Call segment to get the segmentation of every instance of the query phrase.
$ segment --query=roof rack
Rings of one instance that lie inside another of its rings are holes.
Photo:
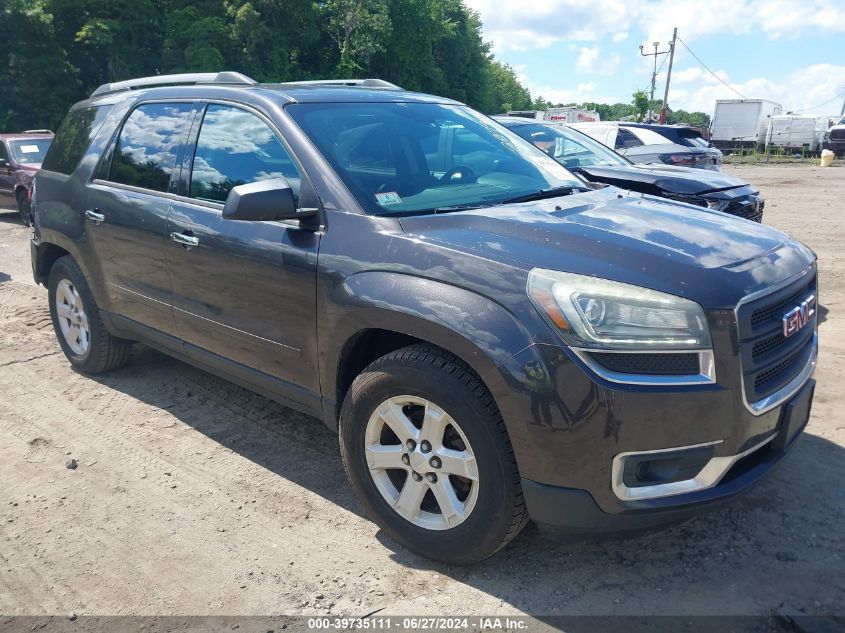
[[[256,81],[238,72],[225,71],[216,73],[190,73],[154,76],[134,79],[104,84],[99,87],[92,93],[91,97],[122,91],[157,86],[178,85],[213,84],[246,85],[256,85]]]
[[[365,79],[332,79],[284,82],[278,85],[286,87],[309,86],[348,86],[370,88],[378,88],[394,90],[402,90],[401,86],[376,78],[367,78]]]

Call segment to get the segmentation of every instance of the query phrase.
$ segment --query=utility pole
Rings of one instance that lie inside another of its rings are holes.
[[[845,100],[843,100],[843,103],[842,108],[840,112],[840,117],[841,117],[845,116]]]
[[[654,94],[656,86],[657,64],[658,56],[666,54],[670,51],[657,51],[661,42],[653,42],[654,49],[654,53],[643,53],[644,46],[640,45],[639,47],[641,55],[646,57],[650,56],[654,56],[654,68],[651,83],[651,87],[648,112],[647,116],[648,120],[652,119],[652,107],[654,99]]]
[[[673,33],[673,37],[670,43],[669,60],[669,64],[664,96],[659,122],[662,124],[666,124],[668,113],[668,95],[672,69],[675,46],[677,38],[677,27],[675,27]],[[843,107],[845,110],[845,103]]]

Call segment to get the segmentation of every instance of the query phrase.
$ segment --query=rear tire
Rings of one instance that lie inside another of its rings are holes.
[[[19,214],[24,225],[28,227],[32,225],[31,211],[31,207],[29,202],[27,192],[20,190],[16,195],[17,205]]]
[[[132,347],[132,342],[112,336],[103,324],[97,305],[81,270],[72,257],[64,256],[55,261],[50,271],[48,285],[50,313],[56,335],[64,354],[76,369],[89,374],[98,374],[122,367],[129,359]]]
[[[369,517],[394,540],[422,556],[452,564],[471,564],[491,556],[517,536],[528,521],[517,465],[505,426],[491,394],[469,367],[443,350],[425,345],[414,345],[391,353],[373,362],[354,380],[343,403],[340,419],[340,451],[350,484]]]

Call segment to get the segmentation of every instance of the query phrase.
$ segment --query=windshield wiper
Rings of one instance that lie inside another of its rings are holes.
[[[542,189],[538,191],[508,199],[502,200],[500,204],[511,204],[531,201],[570,195],[576,190],[571,186],[560,186],[547,189]],[[582,189],[578,188],[579,192]]]
[[[450,212],[486,208],[492,206],[491,204],[476,204],[463,204],[446,206],[424,209],[378,213],[379,217],[403,217],[415,215],[420,215],[446,213]]]

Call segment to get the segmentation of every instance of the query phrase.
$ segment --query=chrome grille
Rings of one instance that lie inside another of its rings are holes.
[[[746,402],[753,403],[773,394],[786,385],[804,369],[814,353],[813,343],[816,326],[816,316],[803,328],[788,338],[783,335],[783,317],[788,311],[809,297],[817,295],[817,279],[814,271],[810,274],[805,275],[791,284],[767,295],[741,305],[737,311],[737,323]]]

